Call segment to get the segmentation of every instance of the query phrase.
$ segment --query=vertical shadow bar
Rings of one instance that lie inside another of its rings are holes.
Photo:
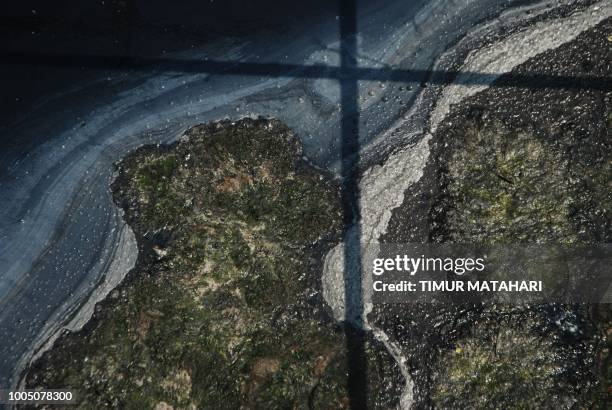
[[[347,379],[350,407],[354,409],[365,409],[367,401],[367,367],[365,353],[365,340],[362,328],[363,313],[361,258],[361,237],[358,174],[357,170],[360,156],[358,98],[358,80],[353,73],[356,67],[357,41],[356,0],[339,0],[340,48],[340,93],[341,115],[340,119],[341,133],[341,170],[343,181],[341,194],[344,217],[344,223],[347,228],[344,239],[345,323],[348,377]]]

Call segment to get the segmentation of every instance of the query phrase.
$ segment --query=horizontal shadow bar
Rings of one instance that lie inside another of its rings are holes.
[[[278,77],[321,79],[345,79],[417,83],[477,85],[488,85],[500,77],[500,74],[466,71],[450,70],[446,71],[407,69],[326,66],[327,65],[303,65],[293,64],[221,61],[217,60],[190,60],[162,58],[80,55],[19,52],[0,53],[0,65],[26,65],[55,67],[101,69],[124,71],[176,72]],[[589,89],[608,91],[612,90],[612,78],[603,76],[584,76],[584,77],[530,73],[523,73],[504,76],[503,80],[495,84],[499,87]]]

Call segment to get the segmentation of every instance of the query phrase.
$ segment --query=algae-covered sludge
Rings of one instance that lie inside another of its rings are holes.
[[[6,7],[0,27],[13,45],[0,46],[7,99],[0,129],[0,379],[0,405],[10,408],[231,409],[609,409],[612,405],[612,84],[612,6],[604,1],[449,1],[349,0],[292,3],[231,1],[170,3],[121,1],[51,6],[43,2]]]

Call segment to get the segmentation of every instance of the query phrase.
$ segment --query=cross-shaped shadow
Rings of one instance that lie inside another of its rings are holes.
[[[425,77],[427,82],[439,84],[456,83],[466,85],[491,84],[499,75],[495,73],[445,71],[358,67],[357,62],[357,12],[356,0],[339,0],[340,66],[262,63],[204,60],[190,60],[166,58],[114,57],[105,56],[54,54],[23,52],[7,52],[0,54],[0,63],[6,65],[26,65],[144,71],[151,72],[162,71],[232,75],[244,75],[317,79],[322,78],[339,80],[341,90],[341,144],[342,202],[346,232],[344,239],[345,281],[345,319],[349,398],[351,409],[365,409],[368,395],[367,366],[365,352],[365,334],[361,328],[364,312],[362,295],[361,244],[358,167],[360,158],[358,90],[358,81],[363,80],[393,81],[407,83],[421,83]],[[499,87],[551,88],[612,90],[612,78],[594,76],[584,77],[560,76],[534,73],[506,76],[502,82],[495,83]]]

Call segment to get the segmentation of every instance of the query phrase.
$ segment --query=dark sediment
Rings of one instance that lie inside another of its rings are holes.
[[[527,243],[608,243],[612,241],[611,215],[612,211],[612,92],[605,89],[553,88],[535,84],[530,88],[492,87],[452,108],[432,139],[431,156],[422,179],[407,191],[404,204],[394,212],[384,242]],[[610,340],[612,333],[612,309],[607,305],[572,305],[552,304],[533,306],[411,305],[377,305],[371,319],[402,346],[414,377],[416,408],[609,408],[611,379]],[[571,76],[612,76],[612,20],[608,19],[569,43],[531,59],[497,81],[498,85],[523,72]]]
[[[202,125],[191,128],[182,140],[170,146],[141,148],[118,164],[118,176],[113,185],[114,196],[138,240],[139,255],[137,265],[127,278],[97,309],[93,319],[80,332],[64,335],[29,371],[27,387],[76,389],[79,407],[162,408],[344,408],[348,406],[346,341],[342,328],[333,321],[320,293],[320,257],[340,236],[342,219],[338,187],[331,179],[302,161],[298,141],[288,128],[276,121],[263,119]],[[402,378],[393,360],[379,343],[367,338],[366,346],[370,408],[394,406],[397,401]]]

